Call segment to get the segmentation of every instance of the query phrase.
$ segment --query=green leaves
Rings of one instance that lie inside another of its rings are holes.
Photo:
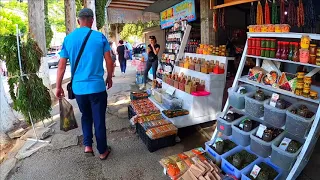
[[[21,19],[23,18],[19,17],[21,16],[15,15],[13,11],[6,10],[2,8],[0,8],[0,35],[16,34],[16,25],[17,23],[21,32],[21,33],[25,33],[27,30],[27,21]]]
[[[105,24],[105,20],[106,16],[105,18],[106,6],[107,0],[96,0],[95,3],[96,23],[97,29],[101,29],[104,25]]]

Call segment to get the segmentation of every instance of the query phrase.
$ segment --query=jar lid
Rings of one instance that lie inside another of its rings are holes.
[[[318,45],[314,44],[310,44],[310,47],[316,47]]]
[[[298,75],[304,75],[306,73],[302,72],[297,72]]]
[[[312,54],[310,54],[310,57],[316,57],[316,55]]]
[[[315,96],[319,95],[318,94],[318,92],[311,90],[310,93],[310,95]]]

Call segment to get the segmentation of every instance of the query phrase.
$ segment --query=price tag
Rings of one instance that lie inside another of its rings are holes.
[[[241,90],[246,88],[242,87],[239,87],[238,91],[236,92],[239,93],[240,93]]]
[[[270,105],[273,107],[275,107],[277,102],[279,98],[279,94],[273,93],[270,101]]]
[[[255,165],[254,166],[250,174],[255,180],[258,175],[261,169],[259,166]]]
[[[285,151],[292,140],[293,139],[288,138],[284,138],[281,143],[280,142],[279,148]]]
[[[174,93],[176,89],[174,88],[175,87],[169,86],[166,91],[166,93],[167,93],[172,96]]]
[[[168,174],[167,173],[166,168],[164,168],[163,171],[164,175]]]
[[[257,132],[256,135],[257,136],[261,138],[262,138],[265,128],[266,130],[267,128],[265,125],[261,124],[260,124]]]

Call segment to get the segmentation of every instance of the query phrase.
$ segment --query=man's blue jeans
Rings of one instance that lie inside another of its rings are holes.
[[[83,145],[92,147],[93,139],[92,141],[93,135],[93,131],[92,127],[94,123],[94,125],[96,141],[97,141],[97,148],[100,154],[104,154],[107,149],[107,148],[106,126],[105,122],[107,103],[107,94],[105,90],[104,92],[85,95],[76,95],[76,99],[82,115],[81,121],[83,134]]]

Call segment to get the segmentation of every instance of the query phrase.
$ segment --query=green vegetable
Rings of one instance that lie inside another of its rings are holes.
[[[247,150],[243,150],[235,154],[228,157],[227,156],[227,161],[232,164],[234,165],[233,162],[233,157],[236,156],[236,158],[241,157],[242,159],[242,163],[240,167],[236,167],[240,170],[241,170],[257,159],[257,156],[246,151]]]

